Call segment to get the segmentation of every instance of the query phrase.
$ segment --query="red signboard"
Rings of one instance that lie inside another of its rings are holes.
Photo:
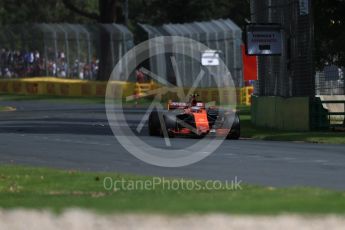
[[[244,45],[241,45],[242,53],[243,66],[244,80],[247,81],[254,80],[258,80],[257,62],[257,58],[256,56],[252,56],[246,55],[245,49]]]

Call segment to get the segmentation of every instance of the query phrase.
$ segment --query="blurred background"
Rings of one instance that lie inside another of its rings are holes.
[[[345,92],[344,78],[345,48],[342,43],[345,37],[344,15],[345,3],[341,0],[328,1],[324,0],[300,0],[296,1],[286,0],[244,0],[169,0],[165,1],[155,0],[82,0],[19,1],[1,0],[0,5],[0,78],[7,79],[35,77],[53,77],[71,79],[106,81],[115,65],[124,54],[137,44],[148,39],[161,36],[181,36],[194,39],[204,44],[219,55],[229,69],[238,92],[239,103],[248,105],[252,103],[249,97],[253,94],[258,96],[303,97],[313,98],[321,95],[321,100],[326,101],[324,96],[339,96],[343,99]],[[249,58],[244,51],[246,25],[255,24],[277,24],[281,26],[282,40],[282,53],[278,56],[261,56]],[[168,56],[157,55],[142,63],[138,63],[138,68],[143,67],[175,84],[176,78]],[[180,55],[176,59],[181,71],[182,83],[184,87],[191,86],[201,68],[201,64]],[[123,65],[123,72],[117,79],[124,82],[126,76],[131,75],[130,82],[149,83],[151,79],[139,71],[128,73],[127,65]],[[329,126],[317,124],[319,117],[323,116],[318,104],[310,109],[316,111],[312,118],[313,127]],[[209,75],[201,82],[200,87],[214,87],[213,76]],[[343,109],[343,105],[338,102],[336,113]],[[339,98],[331,97],[328,102]]]

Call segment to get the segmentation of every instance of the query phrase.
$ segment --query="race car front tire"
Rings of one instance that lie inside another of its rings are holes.
[[[174,137],[174,133],[171,131],[176,129],[176,123],[177,125],[176,118],[176,114],[167,112],[163,114],[163,118],[166,131],[169,137]],[[163,127],[161,127],[161,136],[165,137],[164,136]]]
[[[152,111],[150,114],[148,122],[149,135],[152,136],[159,136],[160,134],[161,126],[160,128],[159,112],[157,111]]]
[[[231,128],[231,129],[228,135],[227,134],[227,139],[229,139],[238,140],[240,137],[240,119],[238,114],[237,113],[233,114],[235,115]]]

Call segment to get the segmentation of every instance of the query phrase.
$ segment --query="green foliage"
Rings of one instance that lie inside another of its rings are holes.
[[[149,0],[145,1],[141,0],[129,0],[130,18],[133,21],[153,24],[174,23],[181,23],[194,21],[198,21],[222,18],[230,18],[240,25],[244,25],[244,19],[250,17],[249,12],[249,5],[248,1],[238,0],[181,0]]]
[[[230,18],[239,24],[244,24],[244,18],[249,18],[249,5],[248,1],[238,0],[172,0],[129,0],[129,18],[132,24],[140,22],[156,24],[169,23],[179,23],[220,18]],[[62,0],[49,0],[45,1],[35,0],[28,1],[16,0],[4,0],[0,2],[0,24],[39,23],[37,22],[50,23],[64,22],[73,23],[86,23],[95,22],[95,20],[84,17],[73,11],[67,9]],[[98,12],[98,0],[74,0],[70,2],[84,12]],[[117,0],[117,5],[123,10],[123,6],[124,0]],[[117,15],[118,21],[123,21],[123,15]],[[123,14],[120,10],[117,14]]]
[[[322,68],[326,63],[330,64],[334,64],[340,66],[345,66],[345,48],[344,44],[345,36],[345,0],[314,0],[313,4],[315,24],[315,47],[316,63],[318,68]]]
[[[75,23],[86,23],[93,22],[93,20],[81,16],[67,9],[64,5],[61,0],[48,0],[44,1],[36,0],[25,1],[19,0],[2,0],[0,3],[0,24],[11,24],[34,23],[60,23],[64,22]],[[87,10],[94,10],[98,8],[98,1],[90,0],[74,0],[75,4],[82,9]]]

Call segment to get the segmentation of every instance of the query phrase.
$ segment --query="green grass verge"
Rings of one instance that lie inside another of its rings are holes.
[[[274,130],[266,128],[261,128],[255,127],[251,124],[251,120],[250,115],[241,115],[241,136],[245,138],[250,138],[263,140],[286,141],[297,141],[314,143],[333,144],[345,144],[345,132],[329,132],[325,131],[321,132],[304,132],[282,131]]]
[[[151,190],[121,190],[119,185],[116,190],[109,191],[104,189],[103,181],[105,177],[110,177],[114,180],[121,180],[138,182],[153,181],[153,177],[148,177],[108,173],[93,173],[13,166],[0,166],[0,208],[18,208],[49,209],[59,212],[67,208],[77,207],[90,209],[102,212],[109,212],[170,213],[174,214],[219,212],[245,214],[264,214],[297,213],[315,214],[328,213],[345,213],[345,193],[313,188],[277,188],[243,185],[241,190],[200,190],[196,189],[188,190],[182,189],[182,182],[178,182],[180,189],[172,190],[163,189],[163,185],[157,185]],[[203,187],[205,181],[198,181]]]
[[[6,111],[6,106],[0,106],[0,113],[2,111]]]
[[[241,136],[245,138],[250,138],[263,140],[286,141],[297,141],[315,143],[341,144],[345,144],[345,136],[344,132],[336,132],[324,131],[320,132],[304,131],[306,132],[300,131],[282,131],[266,128],[255,127],[251,122],[250,107],[246,106],[240,106],[238,109],[240,110],[241,128]]]
[[[2,112],[15,111],[16,109],[14,107],[8,106],[0,106],[0,112]]]

